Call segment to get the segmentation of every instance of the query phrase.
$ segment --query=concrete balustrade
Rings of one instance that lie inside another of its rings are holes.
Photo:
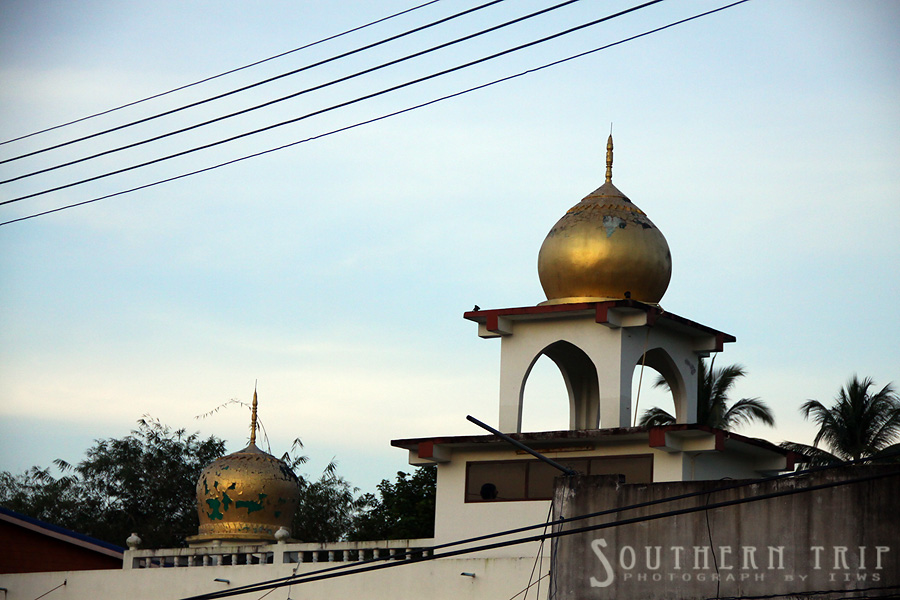
[[[411,560],[432,555],[430,548],[434,541],[430,539],[391,540],[356,542],[314,543],[284,543],[236,546],[228,545],[149,550],[129,550],[124,553],[123,569],[137,569],[258,565],[262,566],[275,564],[355,562],[371,560]]]

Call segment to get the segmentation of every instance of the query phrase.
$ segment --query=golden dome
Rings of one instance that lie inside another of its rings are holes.
[[[612,138],[610,134],[607,146],[607,165],[606,182],[575,205],[554,225],[543,242],[538,259],[539,278],[548,300],[541,304],[557,304],[629,298],[648,303],[658,304],[666,290],[671,276],[671,255],[664,236],[642,210],[612,184]]]
[[[254,391],[253,416],[250,444],[242,450],[217,459],[202,471],[196,489],[200,533],[187,539],[193,546],[217,540],[227,542],[276,542],[276,531],[283,527],[289,531],[299,502],[299,483],[297,477],[285,462],[259,449],[255,444],[256,393]]]

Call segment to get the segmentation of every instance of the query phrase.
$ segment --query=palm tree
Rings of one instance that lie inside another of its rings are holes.
[[[782,447],[805,455],[809,466],[829,465],[867,458],[897,460],[896,454],[900,449],[900,444],[897,440],[900,435],[900,400],[890,383],[876,393],[869,392],[875,385],[871,378],[866,377],[861,380],[854,374],[840,391],[831,409],[814,399],[807,400],[801,407],[800,411],[806,419],[811,419],[820,427],[812,446],[793,442],[782,442]],[[829,450],[817,447],[823,441]]]
[[[730,405],[729,392],[739,378],[747,375],[744,367],[738,364],[731,365],[718,369],[708,367],[702,358],[698,366],[698,390],[697,423],[724,430],[730,430],[757,421],[770,426],[774,426],[774,417],[769,407],[758,398],[744,398]],[[644,412],[638,424],[647,427],[669,425],[677,423],[675,417],[659,407],[654,407]],[[670,389],[664,378],[659,377],[653,386]]]

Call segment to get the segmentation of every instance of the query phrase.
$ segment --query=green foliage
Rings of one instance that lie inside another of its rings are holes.
[[[363,496],[361,500],[367,506],[365,510],[357,519],[350,539],[354,540],[431,538],[434,534],[435,493],[436,485],[436,467],[419,467],[412,476],[398,471],[395,483],[384,479],[377,487],[379,496],[370,493]]]
[[[804,463],[813,466],[839,464],[843,462],[865,458],[895,462],[900,462],[896,456],[885,456],[900,453],[900,443],[896,443],[900,435],[900,399],[890,383],[877,392],[871,391],[876,384],[868,377],[861,380],[854,374],[839,392],[830,408],[813,399],[807,400],[800,408],[802,415],[817,424],[819,429],[812,446],[793,442],[784,442],[782,447],[805,455],[808,460]],[[828,450],[818,447],[823,441]]]
[[[3,483],[0,502],[12,510],[116,544],[122,545],[131,532],[138,532],[146,547],[171,547],[183,544],[185,537],[196,533],[198,526],[196,510],[195,487],[201,469],[224,453],[224,442],[212,436],[204,440],[196,433],[188,435],[184,429],[174,430],[146,416],[138,421],[138,428],[122,439],[98,440],[86,453],[86,458],[75,466],[59,459],[54,462],[66,475],[56,479],[48,471],[34,467],[16,478],[5,471],[0,477]]]
[[[71,524],[77,523],[83,487],[78,479],[68,476],[57,479],[52,476],[49,468],[41,469],[35,466],[28,469],[25,473],[15,476],[6,471],[0,473],[0,504],[12,510],[49,522],[75,529]]]
[[[141,537],[145,548],[180,547],[187,537],[197,533],[196,484],[202,469],[224,454],[225,443],[214,436],[201,440],[198,433],[187,435],[184,429],[174,430],[149,417],[138,420],[138,428],[125,438],[97,440],[87,451],[85,459],[74,466],[62,460],[53,461],[63,474],[57,478],[48,469],[32,468],[20,475],[0,471],[0,503],[11,510],[119,545],[134,531]],[[358,495],[358,490],[337,473],[333,460],[316,481],[299,474],[300,502],[292,524],[292,537],[303,541],[320,543],[343,540],[419,538],[433,536],[435,468],[420,468],[411,476],[399,472],[396,482],[382,481],[377,494]],[[298,453],[304,446],[297,438],[282,459],[295,472],[308,458]]]
[[[743,366],[736,364],[717,369],[708,366],[702,358],[698,365],[698,406],[697,423],[729,431],[746,424],[756,421],[774,427],[774,417],[768,406],[758,398],[744,398],[732,404],[728,394],[739,378],[747,374]],[[644,412],[638,424],[642,426],[661,426],[675,424],[677,418],[659,407],[654,407]],[[660,377],[653,386],[670,389],[664,378]]]
[[[301,541],[322,543],[345,540],[352,529],[354,521],[365,504],[355,495],[359,491],[336,472],[335,463],[332,461],[317,481],[311,481],[300,475],[300,501],[292,523],[292,537]]]

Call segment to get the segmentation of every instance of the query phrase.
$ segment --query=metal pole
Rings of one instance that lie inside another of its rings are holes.
[[[575,471],[558,463],[516,440],[473,417],[467,414],[467,420],[496,435],[516,447],[534,456],[542,461],[559,470],[569,477],[577,474]]]

